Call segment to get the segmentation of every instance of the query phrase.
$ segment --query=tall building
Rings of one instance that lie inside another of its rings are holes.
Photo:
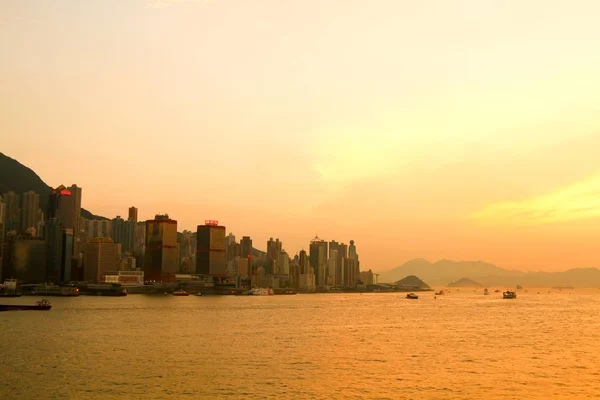
[[[177,272],[178,264],[177,227],[177,221],[169,218],[168,214],[163,215],[156,215],[154,220],[146,220],[146,233],[144,263],[144,271],[145,279],[149,281],[164,282],[172,282]]]
[[[282,249],[282,242],[280,242],[278,238],[274,241],[271,237],[267,243],[267,255],[268,267],[267,274],[278,274],[280,269],[278,264],[280,256]]]
[[[330,276],[335,276],[333,284],[336,286],[342,286],[344,282],[344,269],[343,267],[344,263],[343,259],[347,257],[348,248],[346,244],[342,243],[339,243],[335,241],[331,241],[329,244],[329,254],[330,260],[332,257],[332,252],[336,251],[335,262],[330,265],[335,269],[332,273],[330,270]]]
[[[104,275],[115,275],[119,269],[120,259],[120,254],[119,245],[115,243],[109,238],[93,238],[87,243],[84,253],[84,280],[94,282],[104,282]]]
[[[129,208],[128,220],[134,222],[134,224],[137,224],[138,220],[138,209],[135,207],[133,206]]]
[[[39,194],[32,191],[28,191],[21,195],[20,225],[20,232],[24,232],[26,230],[31,227],[38,229],[38,213],[40,198]]]
[[[316,237],[310,242],[310,266],[312,269],[315,276],[316,286],[323,286],[327,285],[327,254],[328,246],[327,242]]]
[[[46,279],[50,282],[57,282],[62,280],[63,253],[62,255],[63,247],[63,226],[57,218],[51,218],[44,224],[44,236],[46,243]],[[69,253],[69,260],[71,256]]]
[[[115,243],[121,244],[121,250],[123,254],[132,254],[134,249],[135,239],[135,232],[136,228],[135,223],[131,220],[125,220],[118,215],[116,218],[112,220],[111,228],[112,232],[112,238]]]
[[[3,204],[2,198],[0,195],[0,267],[1,265],[2,252],[3,246],[5,233],[6,213],[6,206],[4,202]]]
[[[206,221],[212,224],[198,225],[197,230],[196,263],[196,274],[218,276],[222,277],[227,276],[227,264],[225,254],[225,242],[226,228],[212,223],[212,221]]]
[[[2,281],[11,278],[16,279],[21,283],[40,283],[45,281],[46,277],[46,246],[45,241],[35,235],[35,230],[31,229],[27,233],[21,234],[12,233],[6,236],[5,250],[2,261]]]
[[[74,233],[78,233],[80,231],[81,209],[82,189],[74,185],[68,188],[62,185],[53,190],[53,191],[50,195],[47,216],[49,218],[57,218],[62,224],[64,229],[72,229]]]
[[[357,252],[355,247],[354,240],[350,240],[350,245],[348,251],[348,257],[345,261],[344,266],[344,282],[345,286],[350,287],[355,287],[356,283],[360,280],[360,265]]]
[[[5,233],[13,231],[18,231],[20,227],[19,224],[19,197],[14,191],[10,191],[2,194],[3,201],[6,206],[5,209],[6,214],[5,217]]]

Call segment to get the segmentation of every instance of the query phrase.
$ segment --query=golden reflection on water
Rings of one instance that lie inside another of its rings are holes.
[[[484,296],[465,288],[435,298],[433,293],[421,293],[419,300],[406,300],[402,294],[332,294],[258,297],[176,297],[133,295],[122,298],[88,297],[51,299],[54,307],[50,312],[0,312],[1,399],[46,398],[245,399],[464,399],[480,397],[509,399],[600,398],[600,289],[576,290],[527,289],[514,300],[502,300],[499,292]],[[33,296],[16,299],[2,299],[2,303],[35,302]]]

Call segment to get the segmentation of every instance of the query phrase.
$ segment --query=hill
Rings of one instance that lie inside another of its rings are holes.
[[[408,261],[398,267],[380,274],[379,282],[393,282],[408,275],[415,275],[435,286],[444,286],[451,282],[466,278],[486,286],[500,286],[513,287],[517,284],[532,287],[547,287],[562,286],[585,287],[600,287],[600,268],[579,268],[558,272],[526,272],[504,269],[492,264],[481,261],[462,261],[442,260],[432,263],[424,259],[419,258]]]
[[[10,191],[14,191],[17,195],[30,190],[40,194],[40,207],[45,213],[47,209],[49,198],[52,188],[43,181],[34,171],[15,160],[0,152],[0,194]],[[107,219],[103,217],[97,216],[82,207],[81,212],[81,216],[87,219]]]
[[[479,283],[472,280],[468,278],[462,278],[457,281],[449,283],[447,286],[450,287],[480,287],[483,286]]]
[[[419,289],[431,289],[431,287],[424,282],[419,278],[416,276],[412,275],[404,278],[394,283],[399,287],[402,287],[412,289],[412,288]]]

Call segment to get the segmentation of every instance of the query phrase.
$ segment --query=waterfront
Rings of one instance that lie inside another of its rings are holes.
[[[600,290],[596,289],[546,293],[548,289],[519,292],[517,300],[502,300],[497,292],[487,296],[462,289],[434,299],[433,293],[422,294],[417,301],[404,299],[404,293],[328,294],[252,297],[220,296],[186,297],[135,295],[111,298],[104,297],[52,298],[53,310],[45,312],[6,312],[0,314],[0,345],[1,359],[0,392],[2,400],[29,398],[133,398],[156,399],[170,398],[317,399],[463,399],[479,397],[511,399],[592,398],[600,397]],[[34,303],[35,296],[1,300],[7,304]]]

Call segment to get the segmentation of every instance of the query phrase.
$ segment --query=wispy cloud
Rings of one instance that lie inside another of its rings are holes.
[[[557,190],[551,193],[514,202],[506,202],[491,204],[473,216],[478,220],[490,223],[504,223],[522,225],[543,224],[595,218],[600,218],[600,175],[589,179]]]

